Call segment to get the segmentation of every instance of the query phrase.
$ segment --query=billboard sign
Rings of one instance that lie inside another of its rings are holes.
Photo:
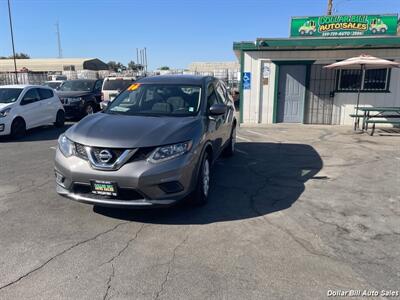
[[[397,34],[398,14],[394,14],[392,15],[337,15],[327,16],[305,17],[293,17],[291,20],[291,37],[345,37],[368,36],[388,36]]]

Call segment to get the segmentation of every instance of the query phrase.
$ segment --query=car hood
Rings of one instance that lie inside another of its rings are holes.
[[[170,144],[177,143],[193,139],[199,127],[198,125],[200,121],[197,117],[160,117],[138,116],[114,115],[103,113],[97,113],[86,117],[67,131],[66,136],[73,141],[79,143],[90,146],[117,148],[126,148],[151,147]]]
[[[80,91],[56,91],[57,95],[61,98],[68,98],[81,97],[86,96],[92,94],[92,92]]]
[[[14,103],[0,103],[0,110],[7,109],[5,108],[12,107]]]

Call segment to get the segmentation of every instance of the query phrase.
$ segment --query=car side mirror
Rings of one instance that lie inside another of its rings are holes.
[[[107,108],[110,102],[111,101],[104,101],[100,102],[100,107],[102,111],[105,111]]]
[[[213,116],[222,115],[226,113],[227,107],[225,104],[217,103],[218,104],[213,104],[209,109],[209,114]]]

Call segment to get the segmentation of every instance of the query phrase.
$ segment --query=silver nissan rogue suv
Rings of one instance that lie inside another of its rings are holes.
[[[103,103],[103,111],[86,117],[69,129],[59,137],[55,161],[56,188],[58,193],[73,200],[101,206],[141,207],[169,206],[185,198],[196,204],[205,204],[209,195],[211,167],[220,154],[232,155],[234,151],[237,125],[234,104],[223,82],[213,77],[170,75],[144,78],[132,84],[113,101],[108,103]]]

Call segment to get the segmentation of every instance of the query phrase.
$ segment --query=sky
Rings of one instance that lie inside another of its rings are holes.
[[[107,62],[111,60],[119,61],[126,65],[131,60],[136,61],[136,48],[147,47],[149,69],[155,69],[165,65],[174,68],[187,68],[190,63],[196,61],[227,61],[236,59],[231,46],[234,41],[253,41],[259,37],[288,37],[290,17],[324,15],[326,12],[327,0],[140,0],[10,0],[12,12],[16,52],[25,52],[33,58],[49,58],[58,56],[56,28],[55,24],[59,21],[63,57],[95,57]],[[334,14],[367,14],[400,13],[400,0],[334,0]],[[8,17],[7,0],[0,0],[0,56],[8,56],[12,54]]]

